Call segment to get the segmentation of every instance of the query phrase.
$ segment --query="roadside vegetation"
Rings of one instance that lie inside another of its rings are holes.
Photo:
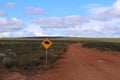
[[[8,69],[16,68],[21,70],[34,71],[41,71],[45,69],[45,63],[46,65],[45,60],[46,60],[45,49],[41,44],[41,41],[43,40],[17,40],[15,39],[11,40],[7,39],[3,40],[4,39],[0,40],[0,54],[5,54],[5,51],[9,49],[13,51],[16,55],[17,56],[9,55],[6,57],[4,58],[7,58],[7,62],[3,63],[3,61],[4,57],[0,56],[0,67],[6,67]],[[75,43],[70,41],[65,42],[67,41],[60,41],[52,40],[53,44],[48,50],[48,66],[49,66],[55,63],[58,59],[62,58],[62,54],[63,56],[64,54],[65,53],[67,49],[67,45],[71,43]]]
[[[101,51],[109,51],[107,50],[112,51],[116,51],[120,52],[120,43],[110,42],[84,42],[82,46],[84,47],[93,48],[99,49]]]
[[[12,60],[4,63],[3,62],[3,58],[4,57],[0,56],[0,68],[5,67],[8,69],[12,69],[16,68],[20,70],[35,71],[43,71],[45,68],[45,48],[41,45],[41,41],[45,38],[40,39],[40,38],[18,38],[14,39],[0,39],[0,53],[5,53],[6,50],[11,49],[16,55],[17,56],[10,55],[5,58]],[[107,39],[91,38],[50,38],[50,39],[53,43],[53,44],[48,50],[48,66],[49,66],[55,63],[58,59],[62,58],[62,56],[67,50],[67,45],[75,43],[81,43],[83,47],[94,48],[104,51],[107,50],[116,51],[120,52],[120,40],[119,38],[113,39]]]

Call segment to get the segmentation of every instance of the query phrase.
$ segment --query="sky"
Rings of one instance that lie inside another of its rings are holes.
[[[107,38],[120,38],[120,0],[23,0],[0,0],[0,38],[11,37],[31,37],[36,36],[34,37],[45,36],[55,36],[74,37],[88,37]]]

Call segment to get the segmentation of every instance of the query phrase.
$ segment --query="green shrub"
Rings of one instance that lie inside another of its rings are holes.
[[[13,65],[13,63],[11,62],[6,62],[2,64],[8,69],[10,69]]]
[[[44,64],[45,66],[46,62],[46,58],[45,49],[42,45],[41,47],[40,41],[36,40],[0,40],[0,50],[1,52],[7,49],[11,49],[18,55],[15,57],[10,56],[10,58],[11,58],[13,62],[11,63],[9,63],[1,64],[8,68],[11,68],[12,66],[22,69],[31,69],[31,70],[35,68],[38,68],[38,66],[41,66],[42,69]],[[51,64],[55,62],[60,58],[61,58],[62,53],[58,50],[63,50],[63,52],[66,51],[66,47],[64,47],[65,45],[70,44],[70,42],[58,41],[53,41],[53,45],[48,49],[48,63]],[[56,52],[59,52],[59,54],[56,54]]]

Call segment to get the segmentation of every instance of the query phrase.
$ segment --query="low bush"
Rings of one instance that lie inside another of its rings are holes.
[[[82,44],[83,47],[94,48],[96,48],[102,51],[108,50],[115,51],[120,51],[120,43],[116,43],[108,42],[86,42]]]
[[[16,57],[10,56],[8,57],[13,61],[12,63],[8,63],[2,64],[2,58],[0,58],[0,66],[4,65],[5,67],[10,68],[13,66],[19,69],[28,70],[40,69],[39,70],[43,69],[43,67],[46,63],[45,64],[46,58],[45,48],[40,44],[40,43],[37,39],[36,41],[22,40],[23,41],[19,40],[21,41],[17,40],[6,41],[8,40],[5,41],[0,41],[0,51],[2,52],[6,50],[7,49],[11,49],[15,52],[17,56]],[[68,43],[64,44],[66,42],[58,41],[54,41],[52,46],[48,49],[48,64],[52,64],[57,61],[57,60],[61,58],[61,54],[62,56],[63,54],[66,50],[66,46],[67,44]],[[68,44],[70,43],[69,41]]]

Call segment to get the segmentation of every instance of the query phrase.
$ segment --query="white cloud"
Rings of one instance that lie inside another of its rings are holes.
[[[90,14],[98,14],[103,12],[109,9],[109,7],[104,7],[100,6],[102,7],[98,7],[90,8],[89,10]]]
[[[109,16],[108,15],[107,17],[105,12],[109,10],[111,7],[105,6],[99,4],[91,3],[93,4],[89,4],[82,6],[83,8],[88,9],[88,13],[89,13],[88,17],[91,19],[95,20],[104,21],[108,20]]]
[[[109,9],[111,7],[100,5],[102,4],[91,3],[93,4],[87,4],[82,6],[82,8],[88,9],[88,13],[91,14],[96,14],[101,13]]]
[[[21,26],[22,30],[15,28],[11,27],[13,28],[9,29],[3,28],[6,30],[4,30],[0,28],[0,37],[26,37],[39,36],[51,36],[50,32],[48,31],[50,30],[40,28],[39,26],[36,26],[32,24],[28,24],[26,27],[22,27]]]
[[[119,23],[117,23],[119,24],[115,23],[110,22],[112,21],[106,22],[92,21],[88,23],[86,23],[80,26],[76,26],[75,28],[71,28],[67,29],[67,31],[65,33],[66,36],[70,35],[74,36],[85,37],[120,37],[120,28]]]
[[[16,18],[10,18],[12,19],[4,18],[0,18],[0,32],[13,31],[21,29],[25,26],[24,25],[22,21]]]
[[[14,2],[8,2],[6,5],[6,7],[12,8],[16,6],[16,3]]]
[[[9,37],[10,35],[10,33],[8,32],[2,32],[4,33],[0,33],[0,37]]]
[[[113,6],[107,9],[106,7],[106,10],[102,12],[95,14],[97,15],[93,15],[90,17],[94,20],[105,21],[115,19],[120,18],[120,0],[118,0],[112,5]],[[98,10],[99,10],[99,9],[98,8]]]
[[[61,29],[61,31],[65,33],[61,34],[58,34],[58,33],[60,30],[60,29],[52,28],[50,29],[46,28],[42,28],[38,25],[31,24],[27,25],[28,26],[23,29],[21,30],[23,31],[17,31],[16,33],[16,30],[12,32],[1,32],[2,34],[1,33],[0,37],[23,37],[38,36],[69,36],[73,37],[71,36],[86,37],[120,37],[120,27],[119,25],[120,19],[118,20],[109,21],[105,22],[95,21],[93,20],[87,23],[82,24],[80,25],[76,25],[72,27],[68,28],[65,28]],[[51,33],[53,29],[54,33]]]
[[[50,35],[49,30],[43,29],[38,26],[32,24],[28,24],[30,25],[26,25],[28,26],[24,28],[22,32],[24,36],[50,36],[51,34]]]
[[[4,11],[0,10],[0,16],[6,16],[8,14]]]
[[[25,9],[25,14],[36,15],[43,15],[41,16],[45,15],[45,13],[43,9],[41,8],[33,7],[29,7]]]
[[[84,17],[78,16],[73,15],[73,16],[60,17],[56,17],[44,18],[39,19],[35,20],[32,21],[32,24],[34,24],[38,25],[42,28],[67,28],[72,27],[76,25],[80,25],[84,23],[89,22],[89,20]]]
[[[118,23],[108,22],[104,24],[104,27],[105,33],[113,35],[115,35],[119,34],[119,38],[120,36],[120,24]]]

